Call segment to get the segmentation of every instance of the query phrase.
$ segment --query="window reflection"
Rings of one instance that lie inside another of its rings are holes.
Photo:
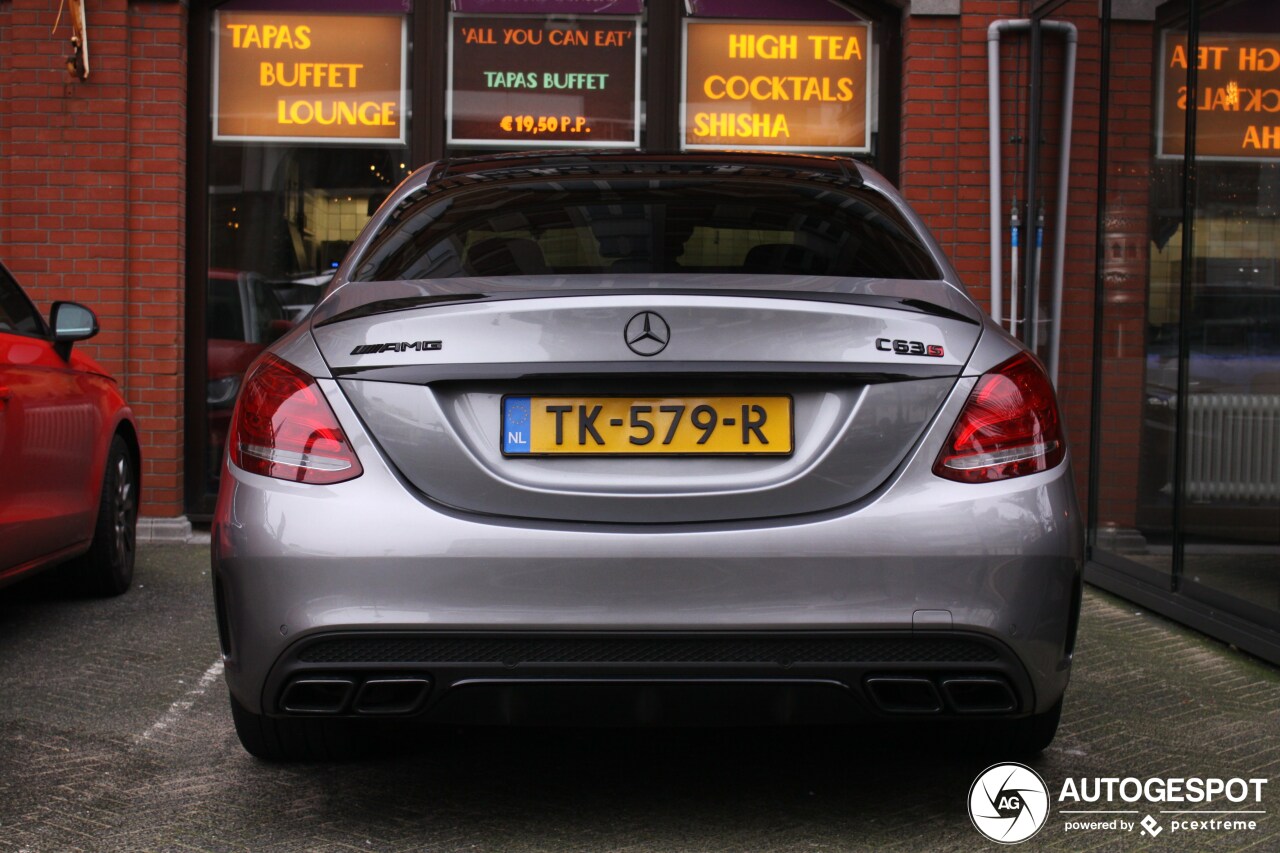
[[[207,427],[206,490],[211,494],[217,490],[231,413],[246,369],[266,347],[306,317],[323,292],[341,260],[383,198],[409,173],[408,152],[404,148],[310,147],[260,144],[215,143],[210,150],[210,262],[206,291],[206,397]]]
[[[1106,306],[1101,329],[1102,375],[1095,558],[1137,574],[1153,569],[1165,575],[1164,586],[1261,625],[1280,622],[1280,158],[1256,148],[1245,111],[1257,86],[1257,52],[1280,44],[1280,7],[1266,0],[1220,4],[1196,23],[1205,64],[1193,98],[1176,95],[1189,89],[1186,63],[1177,62],[1177,48],[1188,40],[1184,3],[1164,3],[1158,23],[1113,21],[1111,139],[1122,140],[1140,113],[1159,131],[1155,156],[1138,146],[1112,145],[1108,152],[1109,187],[1104,222]],[[1185,105],[1197,104],[1193,220],[1185,221],[1182,198],[1185,163]],[[1165,110],[1135,107],[1134,91],[1147,91]],[[1144,55],[1165,66],[1154,82],[1140,60]],[[1231,64],[1248,65],[1250,78],[1232,73]],[[1280,84],[1280,68],[1269,76]]]

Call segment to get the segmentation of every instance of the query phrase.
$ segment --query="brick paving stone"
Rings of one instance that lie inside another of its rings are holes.
[[[991,849],[971,826],[965,804],[969,787],[988,761],[911,740],[880,740],[859,732],[736,729],[668,732],[639,730],[435,730],[391,757],[341,764],[282,766],[258,763],[242,751],[232,731],[222,680],[208,675],[219,658],[209,590],[207,547],[150,546],[140,553],[136,588],[120,599],[97,601],[62,599],[56,590],[29,583],[0,592],[0,849],[8,851],[422,851],[691,851],[961,851]],[[1055,795],[1067,777],[1238,776],[1277,779],[1262,808],[1280,802],[1280,671],[1122,601],[1092,589],[1087,591],[1075,666],[1058,740],[1033,764]],[[1280,815],[1266,814],[1256,832],[1221,835],[1063,832],[1066,817],[1055,812],[1025,850],[1280,850]],[[1158,814],[1160,805],[1137,804],[1141,814]]]

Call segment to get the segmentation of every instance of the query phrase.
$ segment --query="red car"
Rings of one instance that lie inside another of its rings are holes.
[[[0,264],[0,587],[41,569],[70,561],[70,574],[82,591],[98,595],[118,595],[131,585],[135,553],[140,475],[140,456],[137,426],[114,378],[73,344],[97,335],[99,323],[91,310],[74,302],[55,302],[47,323],[7,270]]]

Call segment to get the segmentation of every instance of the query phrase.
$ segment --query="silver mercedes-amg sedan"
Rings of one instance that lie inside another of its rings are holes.
[[[1082,528],[1055,393],[1040,363],[979,310],[918,218],[885,179],[851,159],[792,155],[577,153],[452,160],[420,168],[380,206],[309,319],[268,349],[249,371],[235,410],[213,529],[212,576],[235,729],[248,752],[266,759],[327,758],[349,753],[372,725],[390,722],[630,724],[811,723],[907,720],[965,725],[1012,753],[1034,753],[1052,741],[1067,684],[1081,595]]]

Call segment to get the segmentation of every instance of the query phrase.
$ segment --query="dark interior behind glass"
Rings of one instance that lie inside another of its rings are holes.
[[[883,197],[869,190],[838,190],[789,182],[698,179],[603,179],[533,182],[476,187],[431,194],[404,206],[384,228],[355,274],[356,280],[403,280],[473,276],[701,273],[773,274],[937,280],[939,271],[914,230]]]

